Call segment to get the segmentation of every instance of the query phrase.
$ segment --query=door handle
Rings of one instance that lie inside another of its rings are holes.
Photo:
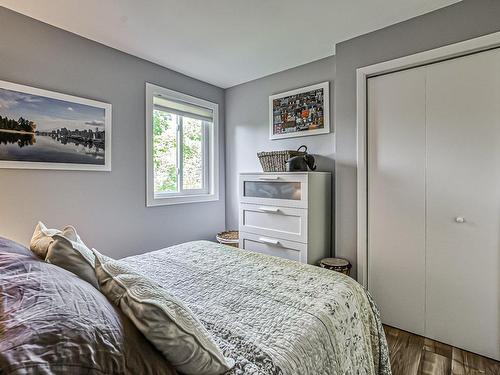
[[[278,240],[274,239],[267,238],[263,237],[259,237],[259,241],[263,243],[269,244],[277,246],[281,244],[280,243]]]
[[[260,207],[258,208],[260,211],[276,213],[279,212],[279,208],[275,207]]]
[[[262,180],[277,180],[281,178],[278,176],[259,176],[259,179]]]
[[[459,217],[461,216],[455,218],[455,222],[460,224],[465,223],[465,218],[463,217]]]

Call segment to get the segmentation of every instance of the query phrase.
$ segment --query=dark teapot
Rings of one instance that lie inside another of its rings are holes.
[[[301,155],[292,157],[286,161],[286,171],[289,172],[308,171],[309,168],[312,171],[316,170],[315,159],[312,155],[307,153],[307,148],[305,145],[301,145],[297,151],[301,151],[302,148],[304,148],[305,155]]]

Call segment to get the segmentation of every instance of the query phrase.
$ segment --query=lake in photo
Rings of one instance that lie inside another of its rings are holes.
[[[83,142],[81,143],[76,140],[71,140],[44,135],[37,135],[35,134],[7,132],[0,129],[0,160],[13,161],[38,162],[65,163],[104,165],[104,149],[103,145],[92,142]]]

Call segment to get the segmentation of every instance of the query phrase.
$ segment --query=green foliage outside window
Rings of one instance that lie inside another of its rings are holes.
[[[188,118],[184,118],[183,125],[183,173],[183,189],[203,189],[203,161],[202,138],[202,132],[203,126],[202,121]]]
[[[153,153],[154,175],[154,184],[155,192],[179,192],[177,170],[178,166],[177,157],[178,152],[177,131],[177,123],[179,120],[177,115],[157,110],[153,110]],[[203,189],[203,122],[199,120],[183,117],[182,121],[183,133],[182,151],[183,165],[183,189]]]
[[[177,191],[177,164],[176,166],[177,152],[176,125],[174,117],[170,114],[162,111],[154,110],[153,113],[153,153],[154,175],[154,192],[173,192]]]

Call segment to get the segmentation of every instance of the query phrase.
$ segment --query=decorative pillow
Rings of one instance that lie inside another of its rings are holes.
[[[57,229],[48,229],[43,223],[39,221],[35,229],[30,242],[30,249],[40,258],[45,260],[47,252],[49,246],[53,240],[53,235],[62,233]]]
[[[73,273],[91,284],[99,290],[98,282],[95,273],[95,255],[84,243],[78,235],[74,227],[70,226],[66,226],[60,234],[54,234],[52,243],[50,244],[45,258],[46,262],[59,266]]]
[[[147,277],[138,274],[128,266],[100,254],[97,250],[93,249],[96,259],[96,273],[102,292],[125,313],[144,335],[165,357],[178,371],[187,374],[214,375],[223,373],[234,367],[234,360],[225,358],[206,330],[189,308],[163,288]]]

